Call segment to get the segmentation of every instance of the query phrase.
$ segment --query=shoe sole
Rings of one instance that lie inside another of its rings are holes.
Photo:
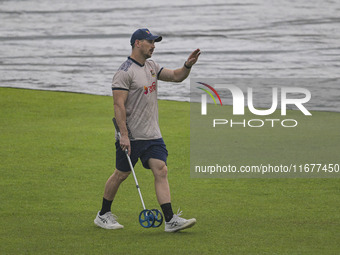
[[[106,229],[121,229],[125,227],[123,225],[108,227],[100,221],[96,221],[96,218],[94,221],[94,224],[98,226],[99,227]]]
[[[193,227],[195,225],[196,221],[196,219],[192,219],[192,221],[191,221],[186,224],[185,224],[182,226],[176,229],[165,230],[165,232],[178,232],[178,231]]]

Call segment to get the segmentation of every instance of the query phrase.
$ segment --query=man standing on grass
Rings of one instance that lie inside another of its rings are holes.
[[[197,62],[200,52],[199,48],[192,52],[183,66],[175,70],[161,68],[157,63],[150,59],[155,48],[155,42],[160,42],[163,37],[154,35],[147,29],[138,29],[132,34],[130,42],[132,47],[132,52],[130,56],[120,67],[113,78],[112,86],[115,116],[121,135],[120,141],[116,135],[116,169],[106,182],[101,212],[99,211],[94,221],[95,224],[106,229],[118,229],[124,227],[117,222],[116,218],[111,212],[111,205],[114,198],[120,185],[130,174],[131,170],[124,151],[128,150],[133,166],[140,159],[144,167],[153,171],[156,196],[165,217],[165,232],[174,232],[191,227],[196,223],[196,219],[185,219],[178,216],[182,213],[174,214],[172,210],[169,185],[167,177],[167,164],[166,164],[168,153],[160,131],[158,120],[158,106],[157,97],[158,87],[157,80],[176,82],[180,82],[187,78],[193,65]]]

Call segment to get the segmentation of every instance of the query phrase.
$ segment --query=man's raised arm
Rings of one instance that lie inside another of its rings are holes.
[[[187,60],[182,67],[174,70],[163,68],[159,76],[159,79],[163,81],[180,82],[181,82],[187,78],[190,72],[191,68],[197,61],[200,54],[200,49],[197,49],[191,53]]]

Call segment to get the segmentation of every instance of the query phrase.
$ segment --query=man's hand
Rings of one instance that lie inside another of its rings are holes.
[[[125,152],[125,150],[128,150],[128,154],[130,157],[131,150],[130,141],[128,137],[129,136],[124,135],[126,136],[121,136],[120,139],[120,145],[121,149]]]
[[[191,68],[197,61],[200,54],[201,54],[200,49],[197,49],[191,53],[187,60],[185,64],[186,64],[187,67]]]

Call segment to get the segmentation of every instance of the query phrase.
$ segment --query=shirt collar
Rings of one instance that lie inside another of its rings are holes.
[[[127,58],[136,64],[141,67],[145,66],[141,64],[132,58],[130,57]]]

